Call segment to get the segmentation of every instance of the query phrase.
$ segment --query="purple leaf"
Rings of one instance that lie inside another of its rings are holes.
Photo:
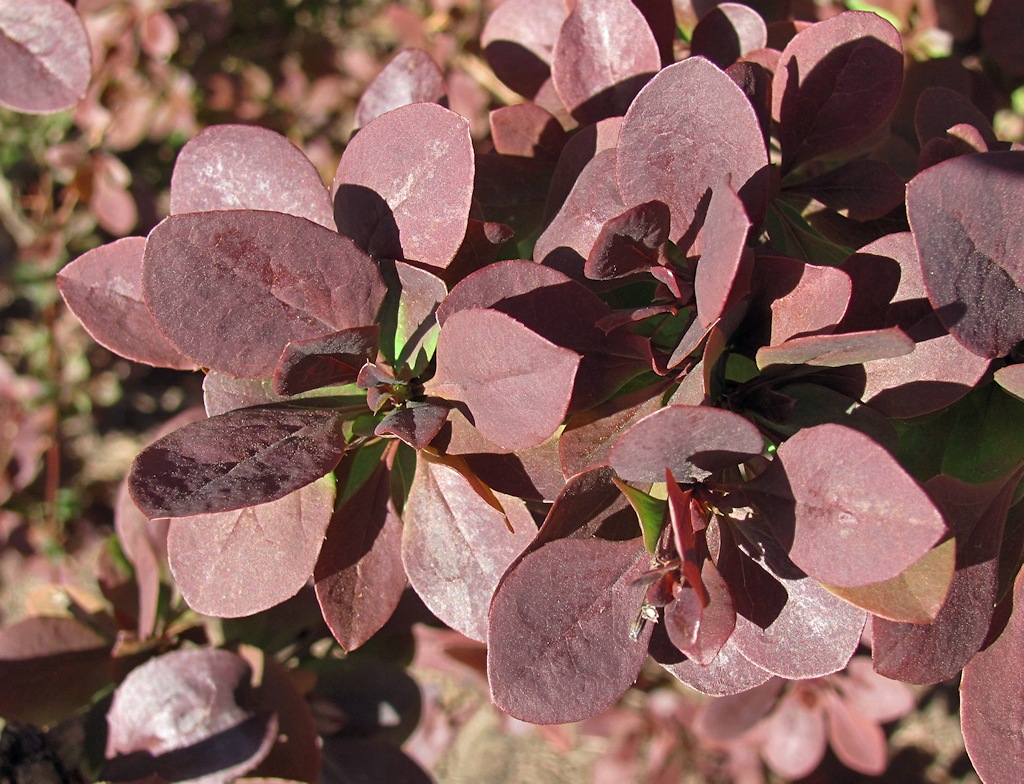
[[[661,66],[661,57],[653,34],[640,10],[629,0],[578,0],[561,27],[553,53],[552,66],[552,82],[563,104],[581,124],[592,124],[606,117],[623,115],[639,90]]]
[[[492,111],[489,116],[491,131],[491,137],[495,150],[501,155],[526,157],[544,160],[557,160],[567,140],[566,133],[555,117],[534,103],[525,103],[501,107]]]
[[[788,600],[779,615],[764,629],[738,614],[733,639],[737,648],[747,659],[772,674],[791,679],[804,679],[822,676],[842,669],[856,651],[867,615],[863,611],[834,596],[809,577],[795,580],[779,579],[788,594]]]
[[[650,564],[650,557],[638,539],[614,543],[598,539],[562,539],[549,543],[529,554],[505,575],[491,605],[488,639],[488,677],[495,706],[517,718],[537,724],[564,723],[585,719],[611,706],[634,682],[646,657],[646,637],[634,642],[628,633],[643,600],[644,587],[635,585],[635,578]]]
[[[439,433],[448,419],[449,410],[448,406],[430,402],[410,402],[404,406],[390,411],[376,427],[374,431],[376,435],[394,435],[416,450],[424,449]]]
[[[691,55],[703,56],[722,69],[727,68],[748,52],[765,47],[767,43],[767,28],[760,14],[748,6],[737,3],[725,2],[714,6],[702,17],[693,31],[691,39]]]
[[[171,216],[156,227],[147,241],[143,265],[143,291],[159,327],[177,348],[201,365],[241,377],[266,378],[272,375],[287,344],[373,323],[386,290],[373,261],[347,239],[304,219],[279,213],[251,211],[219,211]]]
[[[267,756],[277,737],[278,724],[276,716],[256,714],[238,705],[234,694],[249,681],[250,668],[244,659],[226,650],[193,649],[173,651],[155,658],[132,671],[116,690],[107,718],[109,726],[106,749],[107,764],[103,777],[115,780],[135,780],[154,774],[172,781],[185,781],[202,778],[203,783],[224,784],[253,769]]]
[[[134,361],[156,366],[185,370],[196,370],[196,364],[171,345],[161,332],[143,298],[142,283],[143,257],[146,240],[140,237],[127,237],[91,250],[66,266],[58,273],[57,282],[64,301],[94,339],[109,350]]]
[[[746,204],[759,204],[764,184],[756,174],[766,168],[768,161],[759,123],[750,102],[729,76],[703,58],[695,57],[665,68],[638,94],[626,115],[618,138],[616,170],[622,197],[627,205],[659,200],[668,204],[672,212],[672,242],[678,242],[703,215],[708,191],[727,178]]]
[[[742,416],[725,410],[702,406],[673,405],[644,417],[619,438],[609,455],[609,464],[621,478],[632,481],[647,482],[664,482],[666,468],[682,483],[702,481],[715,471],[739,464],[763,452],[764,442],[759,430]]]
[[[191,608],[205,615],[227,618],[251,615],[277,605],[299,592],[313,572],[333,510],[334,481],[325,479],[310,484],[274,501],[236,510],[176,518],[170,524],[167,543],[169,563],[176,584]]]
[[[1018,576],[1013,593],[1014,611],[1006,627],[996,641],[972,659],[964,668],[960,686],[961,706],[961,725],[967,751],[978,774],[991,784],[1012,784],[1018,777],[1024,755],[1024,736],[1020,731],[1024,718],[1024,671],[1019,666],[1024,650],[1024,579]]]
[[[914,121],[918,142],[922,148],[933,139],[945,140],[947,131],[957,125],[966,124],[973,126],[983,136],[987,146],[994,145],[997,141],[989,120],[968,98],[954,90],[941,86],[932,86],[924,90],[919,97],[915,110]]]
[[[437,373],[426,389],[428,394],[465,404],[476,427],[487,438],[506,449],[524,449],[539,445],[552,435],[565,418],[581,356],[575,352],[558,346],[541,337],[511,317],[495,310],[475,308],[456,312],[446,319],[437,343]]]
[[[399,107],[417,103],[443,103],[448,95],[442,71],[427,53],[418,49],[404,49],[396,54],[381,70],[363,93],[355,110],[354,129],[359,129],[378,117]]]
[[[346,449],[340,431],[341,415],[327,410],[291,408],[271,405],[240,409],[187,425],[150,445],[133,462],[128,481],[133,499],[148,517],[176,517],[238,509],[275,500],[317,480],[334,469]]]
[[[665,625],[669,638],[680,651],[699,665],[706,666],[712,663],[734,631],[736,620],[736,611],[728,587],[710,560],[704,562],[701,572],[701,584],[709,599],[707,606],[701,606],[697,592],[691,586],[684,586],[676,599],[665,607]]]
[[[779,122],[784,174],[799,164],[823,154],[848,147],[864,139],[883,125],[894,109],[902,91],[904,61],[900,34],[879,15],[867,12],[845,12],[800,31],[787,45],[778,63],[773,84],[774,115]]]
[[[72,6],[63,0],[22,0],[16,4],[6,3],[0,10],[0,59],[4,64],[4,76],[0,86],[0,105],[22,112],[37,114],[57,112],[72,107],[85,97],[91,76],[91,57],[89,41],[82,20]]]
[[[532,523],[524,524],[526,517],[511,509],[511,505],[522,506],[522,501],[507,496],[503,503],[509,514],[522,521],[511,531],[505,514],[483,498],[461,473],[441,463],[420,459],[403,515],[402,559],[411,584],[432,612],[450,626],[473,639],[484,641],[488,633],[487,615],[492,596],[504,571],[535,537],[536,529]]]
[[[670,212],[668,206],[658,200],[638,205],[605,222],[596,239],[584,266],[584,275],[593,280],[607,280],[625,277],[667,263],[665,250],[670,228]]]
[[[171,215],[220,210],[256,210],[280,212],[304,218],[333,230],[334,226],[332,201],[318,171],[302,152],[285,137],[271,130],[254,126],[223,125],[206,128],[184,146],[178,156],[172,175],[170,209]]]
[[[778,498],[792,497],[792,517],[769,515],[773,530],[794,563],[811,577],[829,585],[856,587],[891,579],[909,567],[935,545],[947,531],[942,515],[926,494],[886,450],[864,434],[840,425],[827,424],[803,429],[780,446],[777,455],[789,487],[773,483],[764,490]]]
[[[750,258],[744,254],[747,237],[751,224],[742,202],[729,185],[724,181],[712,191],[701,236],[701,254],[695,274],[694,289],[699,323],[706,328],[720,318],[731,304],[744,295],[749,287]],[[743,275],[744,266],[748,274]]]
[[[758,367],[762,369],[774,364],[805,365],[824,367],[838,367],[860,364],[874,360],[905,356],[914,350],[914,342],[904,331],[897,327],[839,334],[812,335],[791,338],[776,346],[765,346],[757,351],[756,360]]]
[[[1024,275],[1024,233],[1016,207],[1024,198],[1024,152],[1008,151],[964,156],[946,161],[919,174],[907,185],[907,211],[924,274],[929,299],[940,320],[957,340],[977,355],[988,358],[1006,355],[1024,336],[1024,292],[1020,291]]]
[[[925,485],[927,490],[943,512],[956,540],[956,569],[948,597],[933,623],[926,625],[905,624],[874,618],[872,628],[874,668],[882,675],[912,683],[937,683],[955,676],[981,648],[986,638],[996,602],[999,577],[999,555],[1007,513],[1021,472],[1010,475],[981,485],[965,483],[944,475],[936,476]]]
[[[374,255],[416,261],[435,267],[447,267],[454,259],[466,234],[472,197],[475,166],[468,120],[436,104],[418,103],[397,108],[369,123],[349,143],[339,164],[332,188],[335,198],[335,217],[340,232]]]
[[[615,147],[622,117],[615,117],[603,120],[596,124],[583,127],[573,134],[565,144],[553,174],[544,212],[547,223],[560,209],[583,169],[598,153]]]
[[[1009,74],[1018,77],[1024,74],[1024,55],[1021,51],[1020,44],[1021,38],[1024,33],[1024,21],[1020,14],[1020,8],[1014,0],[993,0],[982,19],[980,26],[981,39],[986,53],[993,58],[998,65]]]
[[[865,159],[852,161],[829,171],[787,187],[785,191],[804,194],[813,197],[829,208],[843,214],[856,221],[867,221],[881,218],[903,203],[905,188],[904,182],[888,164],[882,161]]]
[[[0,714],[8,721],[20,721],[41,725],[53,725],[88,705],[95,693],[112,682],[111,644],[92,629],[77,620],[67,617],[29,617],[0,629],[0,678],[5,686],[0,691]]]
[[[326,533],[326,539],[314,572],[315,590],[325,620],[334,636],[347,652],[358,648],[380,629],[392,615],[406,586],[406,577],[401,558],[401,540],[402,524],[391,500],[391,472],[381,463],[373,474],[336,512]]]
[[[278,395],[289,396],[331,385],[337,385],[354,382],[364,364],[376,358],[380,332],[379,325],[354,327],[321,337],[290,341],[283,351],[273,378],[273,391]]]
[[[480,43],[488,63],[501,81],[526,98],[533,99],[549,77],[553,48],[567,13],[563,0],[505,0],[491,14],[481,34]]]
[[[723,696],[741,693],[766,683],[772,676],[769,672],[745,658],[735,644],[734,635],[729,638],[716,657],[709,665],[703,666],[690,659],[686,659],[669,643],[662,627],[658,626],[653,633],[650,652],[653,658],[674,677],[702,694],[713,696]]]

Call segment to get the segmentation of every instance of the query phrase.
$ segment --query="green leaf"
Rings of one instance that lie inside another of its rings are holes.
[[[772,248],[775,252],[811,263],[837,266],[853,253],[852,249],[835,244],[826,238],[807,221],[796,207],[782,199],[777,199],[769,206],[765,220]]]
[[[613,478],[613,481],[634,508],[639,520],[646,548],[652,555],[656,552],[658,543],[666,521],[667,501],[652,496],[628,485],[617,478]]]
[[[903,25],[900,19],[890,12],[871,3],[860,0],[846,0],[847,9],[853,11],[862,11],[874,13],[887,21],[895,27],[899,31],[903,32]]]

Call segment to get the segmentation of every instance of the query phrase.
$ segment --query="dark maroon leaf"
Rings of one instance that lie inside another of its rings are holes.
[[[893,261],[897,265],[899,284],[892,296],[881,295],[890,302],[885,308],[880,320],[882,324],[900,326],[916,341],[912,354],[867,363],[864,367],[866,377],[861,399],[888,416],[906,418],[933,412],[952,404],[978,383],[988,368],[990,361],[972,352],[945,331],[928,301],[921,268],[912,236],[907,232],[886,236],[864,247],[843,265],[853,276],[855,290],[849,311],[875,311],[875,305],[866,306],[864,298],[873,290],[880,293],[879,276],[889,276]]]
[[[961,706],[961,725],[966,747],[975,768],[985,782],[1011,784],[1018,776],[1024,756],[1024,738],[1019,730],[1024,722],[1024,671],[1018,666],[1024,651],[1024,578],[1018,577],[1013,592],[1014,611],[1007,626],[996,641],[972,659],[964,668],[960,686]]]
[[[616,169],[621,196],[629,205],[658,199],[668,204],[672,212],[672,241],[677,242],[689,231],[695,220],[703,217],[708,191],[727,179],[748,206],[762,203],[763,178],[754,176],[767,166],[767,155],[758,120],[750,103],[730,77],[706,60],[698,56],[663,69],[637,96],[626,115],[618,139]]]
[[[638,91],[661,66],[661,57],[653,34],[640,10],[629,0],[578,0],[561,27],[552,58],[552,82],[562,102],[581,124],[590,124],[605,118],[624,114]]]
[[[565,418],[581,356],[575,352],[555,345],[504,313],[489,309],[474,308],[454,313],[445,320],[436,346],[437,374],[427,387],[428,394],[465,404],[476,427],[485,437],[508,449],[523,449],[539,445],[552,435]]]
[[[325,771],[330,772],[330,780],[336,784],[368,784],[372,782],[387,782],[391,784],[431,784],[434,780],[409,756],[402,752],[401,748],[385,739],[370,737],[354,737],[339,734],[324,739]]]
[[[237,510],[175,518],[170,524],[167,542],[169,563],[176,583],[189,607],[205,615],[228,618],[251,615],[274,606],[297,594],[313,572],[333,509],[335,492],[333,478],[310,484],[274,501]]]
[[[267,756],[277,736],[277,716],[255,714],[236,703],[235,690],[249,681],[250,667],[242,658],[226,650],[193,649],[173,651],[153,659],[132,671],[117,689],[107,718],[109,726],[104,777],[116,781],[135,780],[155,773],[169,781],[186,781],[201,778],[210,784],[224,784],[253,769]]]
[[[717,5],[702,16],[691,37],[691,53],[706,58],[724,70],[748,52],[765,47],[767,43],[767,28],[760,14],[748,6],[737,3],[725,2]]]
[[[667,263],[665,250],[670,228],[670,210],[663,202],[654,201],[638,205],[605,222],[596,239],[584,266],[584,273],[589,279],[600,280],[620,278]]]
[[[1020,291],[1024,275],[1024,233],[1015,208],[1024,198],[1024,152],[1010,151],[964,156],[944,162],[919,174],[907,185],[907,211],[924,274],[929,299],[943,325],[967,348],[986,359],[1006,355],[1024,336],[1024,292]]]
[[[466,478],[452,467],[420,458],[403,515],[402,559],[411,584],[432,612],[451,627],[476,640],[486,640],[488,632],[487,614],[491,598],[504,571],[535,537],[536,529],[520,500],[507,497],[502,503],[508,516],[482,497]],[[509,529],[510,520],[518,521],[512,533]]]
[[[384,285],[372,260],[349,240],[304,219],[279,213],[251,211],[218,211],[171,216],[156,227],[147,241],[143,265],[143,291],[159,327],[177,348],[203,366],[246,378],[271,377],[286,344],[373,323],[384,295]]]
[[[366,125],[347,146],[338,167],[332,189],[335,195],[335,216],[339,230],[373,255],[394,257],[397,249],[403,258],[442,268],[451,264],[465,237],[472,197],[475,166],[468,120],[436,104],[418,103],[397,108]]]
[[[566,133],[554,116],[535,104],[524,103],[497,108],[490,113],[491,138],[496,151],[501,154],[556,161],[567,140]]]
[[[746,96],[753,107],[759,123],[766,149],[768,149],[770,132],[772,99],[772,72],[768,67],[757,62],[744,60],[735,63],[727,68],[726,72]],[[760,221],[763,216],[763,210],[754,216]],[[767,50],[755,50],[755,52]]]
[[[779,579],[788,594],[788,600],[779,615],[764,629],[740,615],[736,619],[736,629],[732,638],[740,652],[750,661],[773,674],[792,679],[819,677],[842,669],[857,649],[866,618],[866,613],[831,594],[809,577],[793,580]]]
[[[1010,74],[1017,77],[1024,75],[1024,55],[1021,51],[1020,44],[1021,38],[1024,33],[1024,20],[1021,16],[1019,6],[1012,0],[993,0],[981,21],[980,30],[985,52],[993,58],[1000,67]]]
[[[799,431],[779,447],[777,455],[789,486],[763,482],[760,489],[778,498],[792,497],[793,506],[786,515],[768,515],[775,535],[786,548],[793,563],[815,579],[830,585],[856,587],[891,579],[902,572],[932,548],[947,531],[941,514],[926,494],[887,451],[864,434],[841,425],[827,424]]]
[[[340,416],[332,411],[292,408],[271,405],[240,409],[187,425],[147,447],[133,462],[128,481],[133,499],[148,517],[175,517],[238,509],[278,499],[320,478],[334,469],[346,448],[340,433]]]
[[[0,629],[0,680],[4,685],[0,692],[0,714],[8,721],[19,721],[45,726],[52,725],[87,706],[97,691],[111,683],[111,643],[83,623],[69,617],[30,617]]]
[[[376,358],[380,332],[379,325],[374,325],[354,327],[321,337],[290,341],[282,353],[279,363],[274,372],[273,390],[277,395],[290,396],[321,387],[354,382],[362,366]]]
[[[447,420],[450,410],[448,406],[430,402],[411,402],[388,413],[375,429],[375,435],[394,435],[415,449],[424,449],[439,433]]]
[[[701,236],[701,254],[695,274],[694,289],[699,323],[706,328],[720,318],[730,306],[746,293],[749,286],[751,259],[744,253],[747,237],[751,224],[742,202],[727,182],[723,181],[713,189]]]
[[[447,96],[447,90],[442,72],[432,58],[424,51],[417,49],[404,49],[396,54],[377,75],[363,93],[355,110],[354,129],[358,129],[391,110],[407,105],[421,102],[442,104]]]
[[[888,164],[882,161],[865,159],[849,162],[829,171],[786,188],[787,192],[794,192],[809,195],[831,209],[842,213],[853,220],[866,221],[881,218],[903,203],[905,188],[904,182]]]
[[[900,34],[879,15],[867,12],[845,12],[800,31],[786,47],[776,69],[773,86],[774,116],[779,121],[784,173],[797,165],[820,155],[847,147],[868,137],[889,118],[901,94],[904,64]]]
[[[481,34],[480,43],[489,64],[500,80],[526,98],[533,98],[550,76],[550,65],[556,40],[567,13],[564,3],[560,0],[505,0],[491,14]]]
[[[23,0],[15,4],[5,4],[0,11],[0,59],[4,64],[4,77],[0,85],[0,104],[17,111],[36,114],[57,112],[72,107],[85,97],[91,76],[91,55],[88,37],[81,19],[73,7],[62,0]]]
[[[171,345],[157,327],[152,314],[143,300],[142,283],[142,263],[146,240],[140,237],[128,237],[90,250],[58,272],[57,283],[64,301],[94,339],[108,349],[131,360],[155,366],[186,370],[196,369],[197,365]]]
[[[969,124],[982,134],[988,146],[995,144],[997,140],[991,128],[991,122],[970,100],[960,93],[947,87],[933,86],[922,91],[916,106],[914,119],[918,142],[922,148],[932,139],[945,139],[947,131],[957,125]]]
[[[639,540],[612,542],[596,539],[559,539],[530,553],[505,575],[491,605],[488,638],[488,676],[493,702],[501,709],[522,720],[540,724],[561,723],[582,720],[610,707],[634,682],[645,659],[647,634],[634,642],[628,633],[642,604],[644,587],[635,585],[635,578],[650,565],[650,557]]]
[[[391,500],[391,473],[382,463],[356,493],[338,508],[327,530],[326,539],[313,575],[318,602],[334,637],[348,651],[358,648],[377,632],[392,615],[407,583],[401,557],[401,521]]]
[[[690,659],[686,659],[669,643],[662,627],[658,625],[653,633],[650,652],[653,658],[677,679],[699,692],[711,696],[723,696],[741,693],[765,683],[772,677],[769,672],[746,659],[735,645],[734,636],[729,639],[709,665],[703,666]]]
[[[285,137],[271,130],[254,126],[223,125],[206,128],[181,149],[175,165],[171,182],[170,214],[178,214],[219,210],[258,210],[280,212],[304,218],[334,230],[333,211],[330,195],[313,164]]]
[[[587,470],[571,477],[552,505],[536,537],[527,552],[531,552],[548,542],[564,538],[585,539],[595,537],[618,540],[635,538],[638,530],[636,514],[613,481],[613,473],[608,467]]]
[[[747,420],[735,413],[712,407],[672,405],[643,418],[619,438],[609,455],[609,464],[621,478],[632,481],[655,482],[664,481],[666,469],[670,470],[677,481],[684,483],[704,480],[714,471],[733,466],[762,453],[764,442],[759,430]]]
[[[756,358],[758,367],[763,369],[774,364],[805,365],[824,367],[838,367],[860,364],[874,360],[905,356],[914,350],[914,342],[904,331],[897,327],[839,334],[812,335],[792,338],[776,346],[765,346],[757,351]]]
[[[981,485],[971,485],[941,474],[924,486],[943,512],[956,540],[956,570],[948,597],[933,623],[926,625],[899,623],[874,617],[872,631],[874,667],[880,674],[911,683],[936,683],[955,676],[980,649],[987,635],[997,597],[1000,547],[1006,517],[1020,474],[1016,471],[1009,479],[1004,477]]]

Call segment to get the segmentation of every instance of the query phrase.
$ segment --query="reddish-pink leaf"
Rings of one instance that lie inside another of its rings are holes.
[[[819,686],[796,684],[781,698],[776,708],[764,724],[761,731],[761,754],[768,767],[776,774],[786,780],[798,780],[811,774],[824,757],[827,745],[825,719]]]
[[[156,227],[147,240],[143,265],[143,292],[158,325],[176,347],[201,365],[245,378],[271,377],[288,342],[319,337],[345,329],[373,324],[386,290],[374,262],[351,241],[305,219],[280,213],[251,211],[218,211],[171,216]]]
[[[1003,477],[981,485],[968,484],[944,475],[935,476],[924,486],[943,512],[956,540],[956,567],[951,588],[944,604],[933,623],[924,625],[901,623],[874,618],[872,628],[872,656],[876,670],[883,675],[912,683],[937,683],[955,676],[981,648],[987,636],[997,598],[999,575],[999,555],[1006,516],[1020,476],[1016,471],[1010,478]]]
[[[488,633],[488,607],[502,574],[534,538],[536,531],[533,525],[516,524],[514,533],[509,531],[507,516],[486,501],[460,472],[441,463],[420,459],[403,515],[402,558],[410,583],[432,612],[452,627],[473,639],[484,641]],[[511,506],[522,506],[522,501],[507,496],[502,502],[510,516],[523,519]]]
[[[429,394],[465,404],[476,427],[484,436],[502,447],[514,450],[534,447],[546,441],[564,421],[581,358],[578,353],[551,343],[508,315],[491,309],[475,308],[456,312],[447,318],[439,336],[436,353],[437,373],[426,389]]]
[[[761,453],[764,447],[763,439],[757,428],[742,416],[725,410],[702,406],[673,405],[644,417],[619,438],[609,455],[609,464],[621,478],[632,481],[653,482],[664,481],[666,468],[682,483],[702,481],[715,471],[736,465]]]
[[[30,617],[0,629],[0,680],[4,685],[0,692],[0,714],[9,721],[23,721],[43,726],[53,725],[89,704],[94,694],[112,681],[111,644],[92,629],[75,619],[52,617]]]
[[[337,510],[326,533],[326,539],[314,572],[316,594],[325,620],[335,638],[348,651],[359,647],[381,628],[391,616],[406,586],[406,578],[401,556],[401,521],[392,503],[390,489],[391,473],[381,464],[363,486]]]
[[[810,578],[795,579],[778,579],[788,594],[788,600],[778,616],[764,629],[738,614],[733,639],[740,652],[753,663],[773,674],[792,679],[804,679],[824,676],[844,668],[858,647],[866,618],[866,613],[831,594]]]
[[[308,485],[275,501],[231,511],[176,518],[170,524],[167,541],[169,562],[175,582],[189,606],[201,614],[219,617],[237,617],[251,615],[274,606],[295,595],[305,584],[313,572],[333,510],[334,482],[326,479]]]
[[[534,98],[550,75],[550,65],[556,40],[567,13],[563,0],[505,0],[491,14],[482,32],[480,40],[486,59],[498,78],[515,91],[528,98]]]
[[[987,784],[1015,784],[1024,763],[1024,736],[1019,729],[1024,723],[1024,670],[1019,665],[1024,653],[1024,578],[1018,576],[1013,593],[1014,611],[1006,627],[995,642],[976,656],[965,666],[960,684],[961,706],[961,724],[966,748],[977,772]]]
[[[767,155],[758,120],[748,99],[730,77],[705,59],[697,57],[685,60],[662,70],[637,96],[624,119],[618,139],[616,170],[622,197],[628,205],[660,199],[672,210],[672,241],[678,242],[704,214],[709,191],[727,179],[747,205],[760,204],[764,182],[755,175],[767,166]]]
[[[133,499],[148,517],[177,517],[238,509],[275,500],[317,480],[334,469],[346,448],[340,432],[340,414],[327,410],[292,408],[272,405],[234,410],[221,415],[189,424],[158,440],[138,455],[132,465],[128,480]]]
[[[562,102],[581,124],[590,124],[605,118],[624,114],[638,91],[661,66],[660,54],[653,34],[640,10],[629,0],[578,0],[562,26],[554,49],[552,63],[552,82]]]
[[[583,169],[598,153],[615,147],[622,117],[614,117],[581,128],[570,137],[562,151],[552,177],[544,212],[547,221],[560,209]]]
[[[897,30],[879,15],[867,12],[845,12],[800,31],[786,46],[775,72],[773,88],[773,115],[779,121],[784,173],[797,165],[820,155],[847,147],[862,140],[878,129],[890,116],[901,94],[904,65],[901,39]]]
[[[824,692],[825,708],[829,743],[839,760],[849,768],[869,776],[878,776],[884,772],[887,764],[887,746],[885,734],[878,723],[865,716],[832,692]]]
[[[915,708],[916,696],[906,684],[880,675],[873,669],[871,660],[866,656],[858,655],[851,660],[842,674],[832,677],[831,682],[838,687],[846,703],[863,715],[877,722],[884,723],[893,721],[911,712]]]
[[[703,327],[708,327],[722,316],[730,305],[748,292],[751,261],[744,253],[747,237],[751,224],[742,202],[727,182],[723,181],[713,189],[701,236],[701,255],[697,266],[694,283],[698,320]],[[747,275],[742,274],[745,266]]]
[[[224,784],[253,769],[267,756],[277,737],[278,723],[275,715],[254,713],[236,703],[235,692],[248,683],[251,669],[244,659],[226,650],[193,649],[173,651],[155,658],[132,671],[116,690],[107,718],[109,726],[106,749],[107,764],[104,777],[116,780],[135,780],[154,774],[171,781],[201,780],[206,784]]]
[[[736,620],[735,608],[727,586],[710,560],[704,562],[701,572],[701,584],[708,597],[708,605],[701,607],[698,593],[689,587],[685,587],[679,597],[665,608],[665,623],[669,637],[679,650],[698,665],[707,666],[712,663],[734,631]],[[678,615],[682,611],[691,615],[682,622],[693,630],[685,634],[685,643],[675,631],[680,627]],[[689,594],[696,602],[685,599]]]
[[[475,166],[468,120],[434,103],[418,103],[397,108],[366,125],[347,146],[338,167],[332,189],[335,195],[335,216],[339,230],[373,255],[399,257],[442,268],[451,264],[466,234],[472,197]]]
[[[919,174],[907,185],[907,209],[930,301],[943,325],[966,347],[983,358],[1005,356],[1024,335],[1024,230],[1016,208],[1024,199],[1024,152],[1008,151],[961,156],[932,167]]]
[[[657,646],[659,636],[664,634],[659,626],[652,637],[651,656],[677,679],[699,692],[711,696],[723,696],[742,693],[766,683],[772,676],[769,672],[745,658],[734,642],[735,635],[731,636],[709,665],[703,666],[692,660],[682,658],[678,651],[669,645],[666,638],[662,646]]]
[[[758,367],[762,369],[774,364],[805,365],[824,367],[840,367],[907,355],[914,350],[914,342],[904,331],[897,327],[837,334],[811,335],[791,338],[778,345],[763,347],[757,351],[756,360]]]
[[[57,283],[64,301],[94,339],[109,350],[134,361],[161,367],[187,370],[196,369],[196,364],[171,345],[157,327],[152,314],[143,300],[142,283],[142,263],[146,240],[140,237],[128,237],[90,250],[58,272]]]
[[[530,553],[505,575],[491,605],[488,639],[488,676],[493,702],[501,709],[522,720],[540,724],[565,723],[585,719],[611,706],[634,682],[645,659],[647,633],[635,643],[628,634],[642,603],[645,588],[634,581],[651,561],[640,540],[613,542],[596,539],[559,539]]]
[[[304,218],[334,230],[333,209],[330,195],[313,164],[285,137],[271,130],[254,126],[223,125],[206,128],[183,147],[176,161],[171,182],[170,214],[178,214],[219,210],[256,210],[280,212]]]
[[[746,5],[725,1],[713,7],[702,17],[693,31],[691,39],[691,54],[705,57],[723,70],[749,52],[765,47],[767,43],[767,28],[760,14]]]
[[[448,94],[443,74],[430,55],[420,49],[404,49],[396,54],[377,75],[363,93],[355,110],[354,129],[358,129],[391,110],[414,103],[443,103]]]
[[[556,160],[567,140],[566,133],[555,117],[532,102],[501,107],[492,111],[489,116],[492,141],[496,150],[499,154],[551,160]]]
[[[0,59],[4,64],[4,75],[0,85],[0,104],[20,112],[40,114],[55,112],[70,108],[85,97],[91,76],[91,57],[89,41],[81,19],[73,7],[63,0],[20,0],[16,3],[5,3],[0,9]]]
[[[785,682],[782,678],[773,677],[766,682],[747,691],[718,699],[707,700],[702,703],[694,720],[693,728],[697,736],[719,742],[727,742],[738,738],[763,719],[776,704]]]
[[[947,531],[942,515],[924,491],[886,450],[861,432],[840,425],[826,424],[801,430],[779,447],[778,456],[789,487],[776,486],[767,492],[793,498],[792,519],[770,518],[775,535],[786,548],[792,561],[814,579],[830,585],[856,587],[891,579],[906,569],[932,548]]]

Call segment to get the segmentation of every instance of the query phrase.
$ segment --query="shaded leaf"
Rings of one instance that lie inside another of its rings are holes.
[[[175,517],[236,509],[274,500],[313,482],[334,469],[346,449],[340,434],[340,416],[332,411],[292,408],[271,405],[240,409],[184,426],[146,448],[134,461],[128,479],[132,498],[149,517]]]
[[[765,47],[767,43],[767,28],[760,14],[753,9],[739,3],[725,2],[717,5],[704,14],[693,31],[691,39],[691,53],[706,58],[722,69],[727,68],[748,52]]]
[[[377,324],[367,326],[355,327],[321,337],[288,342],[274,372],[273,390],[277,395],[290,396],[322,387],[350,383],[355,381],[362,366],[376,357],[380,330]]]
[[[748,233],[751,224],[741,200],[725,181],[713,189],[701,236],[701,254],[695,274],[694,287],[698,319],[702,326],[708,327],[722,316],[730,306],[748,291],[751,260],[744,252]]]
[[[842,213],[853,220],[866,221],[881,218],[903,203],[905,188],[904,182],[886,162],[876,160],[864,159],[849,162],[831,170],[787,187],[787,191],[809,195],[831,209]]]
[[[735,635],[731,636],[710,664],[703,666],[692,660],[686,659],[668,641],[663,628],[659,624],[652,635],[650,654],[665,669],[677,679],[699,692],[711,696],[723,696],[741,693],[766,683],[773,676],[769,672],[745,658],[735,643]]]
[[[480,42],[489,65],[501,81],[526,98],[534,98],[549,77],[553,49],[567,12],[562,0],[507,0],[498,6],[490,16],[481,34]]]
[[[584,273],[588,278],[595,280],[606,280],[624,277],[666,263],[665,249],[670,229],[670,212],[668,206],[658,200],[637,205],[604,223],[585,262]]]

